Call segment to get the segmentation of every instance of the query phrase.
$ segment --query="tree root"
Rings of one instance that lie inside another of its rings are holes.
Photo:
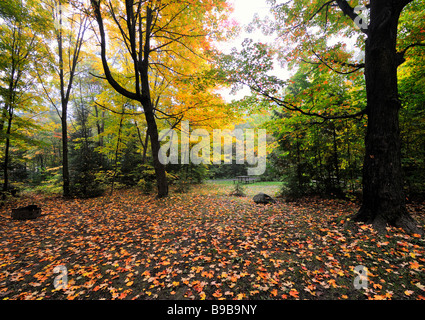
[[[403,229],[406,233],[411,234],[418,234],[424,237],[425,233],[424,230],[418,225],[416,220],[410,215],[406,209],[403,209],[401,213],[397,214],[386,214],[373,212],[369,209],[366,209],[362,206],[360,210],[353,216],[353,221],[366,223],[367,224],[371,224],[373,228],[381,234],[387,234],[387,226],[391,226]]]

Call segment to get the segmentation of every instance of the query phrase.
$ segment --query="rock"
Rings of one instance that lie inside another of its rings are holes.
[[[11,218],[14,220],[20,220],[35,219],[40,216],[41,216],[41,208],[38,208],[37,205],[29,205],[29,206],[17,208],[18,209],[12,209]]]
[[[267,204],[276,203],[276,202],[272,197],[268,195],[263,193],[259,193],[253,197],[253,201],[258,204]]]

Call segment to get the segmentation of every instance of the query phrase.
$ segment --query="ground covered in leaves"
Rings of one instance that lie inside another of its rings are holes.
[[[136,190],[119,190],[115,194],[87,200],[37,196],[26,197],[0,208],[0,298],[5,299],[425,299],[425,240],[417,235],[408,235],[397,229],[388,229],[388,235],[379,235],[367,225],[353,223],[349,218],[358,208],[356,204],[334,200],[311,199],[296,203],[279,202],[273,205],[256,205],[250,196],[241,198],[228,196],[230,186],[207,184],[185,194],[173,194],[166,199],[157,200]],[[8,215],[12,207],[33,203],[41,205],[43,216],[33,221],[13,221]],[[68,287],[55,289],[54,282],[60,274],[54,272],[55,267],[63,265],[67,270]],[[418,221],[424,226],[424,216],[421,205],[410,208]],[[367,281],[354,271],[357,266],[367,267]],[[357,282],[368,286],[358,289],[353,285]]]

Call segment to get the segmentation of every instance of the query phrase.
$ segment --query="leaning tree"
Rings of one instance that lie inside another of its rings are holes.
[[[104,77],[117,92],[127,98],[138,102],[142,106],[147,124],[147,133],[150,138],[153,162],[158,188],[158,197],[165,197],[168,193],[168,186],[165,168],[159,158],[160,145],[157,121],[157,113],[165,114],[158,107],[154,98],[155,74],[165,78],[171,73],[173,77],[180,77],[184,79],[190,79],[193,75],[181,70],[177,70],[176,65],[183,65],[204,55],[209,47],[208,43],[222,31],[213,28],[221,25],[228,5],[225,0],[189,1],[159,0],[122,0],[118,1],[104,0],[91,0],[92,12],[97,23],[100,43],[100,52],[104,73]],[[124,60],[128,62],[125,67],[112,64],[118,59]],[[118,51],[115,57],[120,56],[116,59],[111,59],[113,55],[113,50]],[[192,72],[200,66],[192,65]],[[126,73],[125,68],[131,70]]]

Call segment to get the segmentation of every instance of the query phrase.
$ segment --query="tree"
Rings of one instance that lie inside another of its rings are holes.
[[[423,199],[425,192],[425,151],[423,147],[425,144],[425,138],[423,134],[425,130],[424,114],[425,98],[423,93],[425,90],[425,71],[423,67],[425,60],[425,56],[420,54],[423,49],[419,47],[412,49],[417,51],[416,55],[411,55],[408,60],[404,63],[399,71],[399,88],[401,100],[403,104],[400,116],[400,124],[402,144],[402,161],[406,182],[406,191],[409,199]],[[408,18],[409,24],[414,25],[424,18],[424,12],[418,10]]]
[[[389,3],[385,1],[371,1],[370,12],[370,22],[369,27],[366,31],[368,37],[365,47],[365,75],[366,81],[368,126],[365,141],[366,151],[363,171],[363,204],[355,219],[373,224],[378,229],[384,229],[387,223],[404,229],[411,232],[419,232],[414,221],[408,213],[405,206],[405,198],[403,188],[403,176],[401,164],[401,152],[399,126],[399,111],[401,107],[401,103],[399,99],[397,77],[397,69],[405,60],[406,48],[402,51],[396,52],[398,24],[400,15],[405,6],[412,1],[401,1]]]
[[[54,36],[57,43],[56,50],[55,70],[59,80],[60,102],[60,108],[55,102],[46,90],[45,91],[50,101],[56,109],[61,120],[62,134],[62,164],[63,192],[64,196],[70,196],[70,180],[68,151],[68,106],[70,99],[75,75],[77,71],[77,66],[80,61],[81,48],[85,40],[84,36],[89,24],[87,16],[80,12],[75,8],[67,14],[66,22],[63,21],[63,11],[65,1],[59,0],[46,0],[46,3],[50,8],[54,25]],[[39,80],[43,81],[40,75]]]
[[[291,101],[287,101],[280,90],[286,83],[267,74],[271,69],[270,56],[271,51],[264,44],[248,44],[246,49],[238,56],[239,62],[233,62],[227,57],[225,61],[234,70],[237,65],[242,74],[230,80],[242,82],[271,101],[289,110],[327,120],[367,116],[367,131],[365,139],[365,154],[363,168],[363,201],[360,211],[354,216],[355,220],[370,223],[378,230],[384,231],[387,224],[400,227],[410,232],[420,232],[414,220],[406,211],[403,184],[399,127],[399,111],[401,107],[397,84],[397,68],[404,62],[413,47],[425,46],[424,37],[419,28],[403,30],[403,39],[412,39],[411,43],[402,42],[402,46],[396,41],[401,28],[400,17],[403,12],[409,12],[416,2],[423,8],[423,1],[402,0],[398,1],[372,0],[366,3],[362,1],[355,6],[354,1],[332,0],[330,1],[314,1],[308,5],[303,1],[294,1],[287,3],[270,2],[276,20],[275,24],[268,21],[262,26],[270,32],[276,32],[283,46],[276,50],[281,61],[295,62],[301,60],[320,65],[332,72],[359,76],[360,70],[364,70],[367,105],[357,112],[336,114],[329,109],[322,113],[315,112]],[[352,51],[336,37],[356,37],[356,48]],[[241,61],[254,64],[249,70]]]
[[[84,198],[89,197],[95,197],[100,195],[104,192],[104,187],[102,182],[98,175],[101,167],[101,154],[95,151],[95,142],[93,138],[92,130],[89,119],[91,109],[90,102],[90,95],[82,89],[84,77],[80,77],[76,80],[79,85],[79,99],[74,99],[73,108],[74,118],[73,125],[74,129],[70,134],[71,138],[70,142],[71,146],[70,151],[70,176],[71,184],[70,189],[72,196],[76,196]]]
[[[324,196],[348,196],[357,189],[360,172],[359,165],[364,151],[363,144],[365,119],[342,119],[322,120],[297,112],[284,110],[274,111],[275,116],[269,123],[268,130],[275,135],[279,147],[273,151],[276,156],[271,158],[282,172],[283,179],[286,184],[282,190],[285,195],[291,198],[300,197],[311,194],[320,194]],[[293,103],[302,104],[305,110],[322,114],[328,111],[343,114],[347,109],[362,108],[365,104],[365,94],[359,94],[364,83],[364,78],[350,79],[350,75],[341,75],[328,72],[319,65],[304,62],[299,64],[296,73],[289,79],[285,94],[285,99]]]
[[[9,187],[9,173],[11,140],[15,134],[12,131],[12,126],[13,120],[19,116],[18,112],[26,109],[26,105],[30,105],[31,101],[34,97],[32,89],[34,83],[35,75],[33,71],[36,63],[43,57],[44,53],[41,49],[41,36],[47,25],[42,8],[34,1],[28,1],[29,8],[25,9],[22,2],[4,1],[0,5],[0,17],[2,20],[0,27],[0,65],[1,69],[0,90],[1,101],[2,107],[0,117],[0,141],[5,141],[4,151],[3,174],[3,191],[7,191]],[[22,118],[21,124],[27,125],[28,127],[32,125],[29,121]]]
[[[171,72],[180,76],[190,78],[193,74],[185,74],[179,69],[175,69],[167,63],[174,60],[182,65],[193,58],[198,58],[204,54],[208,43],[214,36],[214,31],[208,30],[219,22],[220,14],[226,8],[225,1],[220,0],[183,2],[169,1],[139,1],[129,0],[112,3],[108,1],[91,0],[94,17],[97,22],[101,49],[101,57],[105,78],[118,93],[141,104],[147,125],[147,133],[150,138],[153,160],[153,164],[155,171],[159,198],[167,196],[168,188],[165,167],[159,160],[158,154],[160,149],[160,145],[156,118],[158,110],[152,92],[153,81],[152,74],[157,73],[161,74]],[[127,59],[132,81],[131,83],[126,79],[114,73],[108,60],[106,31],[104,20],[112,21],[114,27],[109,29],[109,33],[115,35],[121,42],[119,48],[121,55],[126,51],[126,56],[120,60]]]

